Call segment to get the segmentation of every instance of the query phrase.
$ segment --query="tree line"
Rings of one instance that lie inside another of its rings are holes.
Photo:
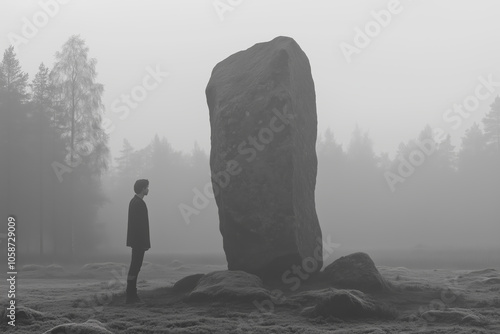
[[[207,193],[211,185],[208,155],[196,143],[190,153],[174,149],[166,138],[155,135],[146,147],[136,149],[125,138],[121,151],[112,163],[102,120],[104,109],[102,102],[103,85],[97,82],[96,59],[89,57],[89,49],[79,36],[72,36],[55,55],[54,64],[50,69],[42,63],[32,81],[22,69],[12,46],[5,50],[0,67],[0,120],[1,188],[0,209],[6,220],[8,214],[17,214],[20,252],[55,257],[72,257],[102,248],[124,250],[128,202],[133,194],[133,182],[139,178],[149,178],[150,193],[147,199],[152,227],[152,250],[195,253],[222,252],[222,242],[218,227],[218,214],[215,202]],[[372,142],[367,133],[358,128],[354,130],[350,142],[344,147],[338,144],[330,128],[317,136],[318,172],[316,186],[316,207],[324,235],[331,235],[333,240],[349,248],[396,246],[403,247],[493,245],[498,231],[500,212],[500,97],[496,97],[481,122],[471,126],[466,132],[459,147],[453,147],[450,136],[436,138],[430,126],[425,127],[415,139],[400,144],[395,156],[391,158],[388,153],[375,154]],[[183,211],[188,206],[194,210]]]
[[[475,123],[464,133],[460,147],[453,147],[449,134],[437,138],[431,126],[426,126],[415,139],[400,144],[395,156],[390,158],[388,153],[375,154],[369,134],[356,127],[346,148],[336,142],[333,132],[329,129],[319,135],[317,140],[318,172],[316,186],[316,207],[324,235],[329,235],[347,248],[421,247],[454,248],[496,245],[495,232],[499,232],[500,200],[500,98],[496,97],[480,125]],[[190,154],[175,150],[166,139],[155,136],[145,148],[136,149],[125,139],[115,167],[106,175],[106,191],[111,199],[105,218],[115,239],[111,244],[121,248],[124,238],[124,227],[126,220],[126,208],[134,179],[146,175],[152,183],[148,203],[154,234],[151,239],[157,250],[187,252],[222,252],[222,244],[218,226],[218,215],[215,201],[206,190],[211,185],[208,155],[196,145]]]
[[[369,135],[356,128],[346,149],[337,144],[331,131],[327,131],[318,144],[318,157],[319,163],[316,196],[317,210],[324,232],[336,237],[336,241],[348,248],[364,249],[405,248],[460,249],[498,247],[496,237],[500,231],[500,98],[496,97],[480,124],[475,123],[465,132],[458,147],[453,146],[450,135],[438,136],[428,124],[415,139],[399,144],[395,157],[391,158],[387,153],[375,154]]]
[[[108,138],[102,126],[101,118],[104,109],[101,99],[104,86],[96,81],[96,59],[88,57],[89,49],[79,36],[72,36],[64,44],[61,50],[55,53],[54,65],[51,69],[41,63],[32,81],[22,69],[13,46],[5,50],[0,67],[0,109],[2,169],[1,177],[2,195],[2,217],[13,213],[18,218],[18,248],[20,252],[59,257],[72,257],[98,244],[102,235],[97,224],[97,214],[105,199],[101,186],[101,175],[107,168],[109,160]]]

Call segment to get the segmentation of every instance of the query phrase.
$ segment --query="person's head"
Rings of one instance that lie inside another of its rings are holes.
[[[134,185],[134,192],[138,195],[147,195],[149,191],[149,181],[146,179],[140,179],[136,181]]]

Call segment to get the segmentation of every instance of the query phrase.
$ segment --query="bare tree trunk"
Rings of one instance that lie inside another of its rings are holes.
[[[57,258],[58,252],[57,228],[56,206],[57,188],[57,184],[55,180],[51,182],[52,184],[52,197],[51,208],[52,216],[51,214],[52,222],[52,234],[53,240],[52,238],[53,250],[53,259]],[[51,137],[52,141],[52,158],[55,158],[57,156],[56,152],[56,138],[57,132],[54,132]],[[54,108],[53,123],[53,129],[57,129],[56,122],[56,112]]]
[[[43,133],[43,124],[42,122],[43,116],[40,110],[40,143],[39,176],[39,230],[40,238],[39,242],[40,250],[39,248],[40,257],[43,258],[43,252],[44,248],[43,241],[43,219],[44,221],[43,212],[43,149],[44,147],[43,142],[44,138]]]
[[[70,224],[70,257],[73,258],[74,256],[74,222],[73,215],[74,209],[73,205],[74,191],[75,182],[74,181],[74,176],[72,173],[70,176],[70,218],[69,216]],[[75,114],[74,93],[73,95],[72,109],[71,132],[71,146],[70,157],[71,165],[73,162],[74,154],[74,145],[75,123]]]

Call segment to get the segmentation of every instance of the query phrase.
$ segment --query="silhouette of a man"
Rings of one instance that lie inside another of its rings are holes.
[[[132,247],[132,257],[127,279],[126,298],[126,303],[128,304],[141,301],[140,300],[137,294],[137,277],[142,265],[145,252],[151,247],[150,242],[149,223],[147,206],[143,199],[149,192],[149,181],[145,179],[140,179],[135,182],[134,187],[135,196],[130,200],[128,215],[127,246]]]

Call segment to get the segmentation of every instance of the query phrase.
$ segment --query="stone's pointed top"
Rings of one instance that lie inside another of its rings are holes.
[[[287,36],[278,36],[276,37],[269,42],[279,41],[283,41],[294,42],[296,41],[292,38]]]
[[[292,44],[295,46],[298,46],[298,44],[293,38],[286,36],[278,36],[273,39],[267,42],[262,42],[257,44],[281,45]]]
[[[294,60],[295,66],[305,66],[305,70],[310,72],[310,66],[307,57],[296,41],[289,37],[283,36],[279,36],[270,41],[258,43],[247,49],[236,53],[219,62],[213,69],[210,80],[206,89],[207,96],[214,86],[226,85],[225,89],[232,89],[237,90],[248,85],[247,78],[261,78],[265,81],[264,77],[274,70],[273,65],[276,61],[272,62],[274,58],[279,57],[284,58],[286,53],[286,61],[290,58]],[[252,72],[252,77],[248,74]]]

